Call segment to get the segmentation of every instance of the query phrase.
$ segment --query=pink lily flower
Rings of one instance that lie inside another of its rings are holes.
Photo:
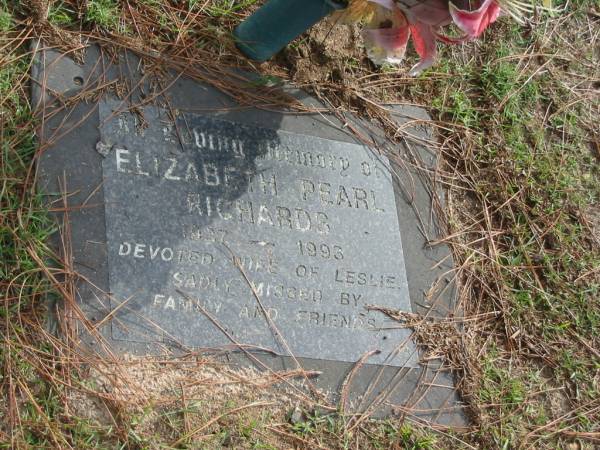
[[[375,13],[371,23],[379,26],[376,28],[368,28],[362,31],[363,37],[369,58],[377,65],[382,65],[386,63],[398,64],[402,61],[410,35],[409,24],[405,16],[400,9],[394,7],[392,0],[385,2],[384,8],[378,8]]]
[[[369,56],[375,64],[380,65],[386,62],[396,64],[402,59],[409,39],[412,34],[414,47],[421,60],[410,70],[409,75],[415,76],[435,63],[437,52],[436,40],[448,43],[458,43],[470,40],[480,36],[487,27],[497,19],[500,13],[500,8],[497,0],[475,0],[477,8],[475,10],[461,9],[448,0],[367,0],[380,6],[369,26],[363,33]],[[445,36],[439,32],[441,28],[453,23],[465,34],[457,38]],[[468,0],[460,0],[466,4]]]
[[[480,36],[486,28],[498,18],[500,14],[500,8],[498,3],[494,0],[484,0],[475,11],[461,10],[451,2],[449,4],[449,11],[455,24],[464,32],[468,39],[472,39]]]

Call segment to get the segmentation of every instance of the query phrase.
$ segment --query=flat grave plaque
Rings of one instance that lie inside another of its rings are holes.
[[[96,149],[104,155],[102,164],[113,340],[174,343],[187,347],[212,348],[242,344],[293,356],[354,363],[369,351],[380,350],[367,361],[373,364],[416,367],[417,353],[407,331],[378,311],[368,309],[368,304],[411,312],[394,186],[388,160],[359,145],[242,124],[207,116],[181,113],[174,123],[167,112],[155,107],[144,108],[145,129],[133,113],[116,113],[119,102],[104,100],[100,103],[100,141]]]
[[[302,91],[286,87],[284,92],[317,112],[297,113],[276,107],[268,109],[243,106],[216,88],[172,72],[164,94],[148,97],[156,82],[141,71],[143,64],[133,53],[115,54],[93,44],[86,49],[84,64],[75,64],[60,52],[44,47],[36,55],[32,71],[32,102],[41,119],[38,135],[41,149],[37,171],[38,187],[52,209],[58,232],[49,240],[58,255],[74,269],[73,291],[86,323],[79,327],[79,339],[89,352],[161,356],[217,348],[216,360],[237,367],[251,365],[277,371],[300,368],[320,374],[311,382],[333,402],[338,402],[346,388],[348,412],[370,411],[379,417],[406,411],[423,420],[446,425],[466,425],[451,373],[438,361],[420,361],[409,331],[364,306],[372,304],[432,317],[453,317],[455,311],[452,255],[445,245],[429,245],[440,237],[432,190],[436,188],[419,167],[435,170],[437,155],[427,145],[435,140],[424,110],[405,106],[389,108],[395,122],[408,134],[404,143],[390,145],[376,125],[347,116],[342,123],[333,115],[321,112],[322,104]],[[112,81],[137,86],[128,97],[117,99],[107,91],[100,102],[63,102],[87,89],[108,86]],[[388,159],[376,156],[342,125],[346,121],[390,155],[395,173],[391,179]],[[241,352],[231,352],[240,344],[270,349],[283,356],[256,353],[250,358]],[[48,325],[60,332],[60,305],[50,305]],[[375,348],[381,351],[357,367],[356,361]],[[281,336],[266,322],[257,296]]]

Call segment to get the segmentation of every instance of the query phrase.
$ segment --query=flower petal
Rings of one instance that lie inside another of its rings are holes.
[[[407,9],[406,13],[410,22],[422,22],[422,23],[434,26],[443,26],[452,23],[452,18],[450,14],[447,0],[423,0],[425,1],[420,1],[413,6]]]
[[[410,33],[408,21],[400,9],[392,2],[393,9],[388,10],[381,4],[386,3],[382,0],[373,0],[379,5],[376,10],[369,27],[363,30],[363,37],[368,56],[374,64],[381,65],[387,62],[394,64],[398,63],[403,59]]]
[[[430,67],[435,63],[435,59],[437,55],[436,36],[431,26],[422,22],[417,22],[409,26],[413,37],[413,42],[416,51],[421,58],[420,62],[411,69],[409,73],[411,76],[415,76],[424,70]]]
[[[369,29],[363,30],[363,37],[369,58],[377,65],[381,65],[387,63],[397,64],[403,59],[410,33],[408,26],[401,28],[391,28]]]
[[[480,36],[488,25],[494,22],[498,17],[500,13],[500,9],[496,0],[484,0],[484,1],[479,8],[473,11],[462,10],[457,7],[451,2],[449,4],[449,11],[454,21],[459,28],[467,34],[469,38],[474,38]]]
[[[391,10],[397,9],[397,6],[394,0],[368,0],[369,2],[374,3],[375,3],[386,9]]]

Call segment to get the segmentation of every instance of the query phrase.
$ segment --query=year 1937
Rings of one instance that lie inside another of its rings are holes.
[[[318,243],[310,242],[298,241],[298,245],[299,249],[301,255],[326,259],[330,259],[341,260],[344,258],[343,251],[341,247],[337,245],[331,245],[324,243],[316,244]]]

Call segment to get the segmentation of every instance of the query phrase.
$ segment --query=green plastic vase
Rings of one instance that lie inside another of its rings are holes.
[[[236,44],[240,51],[250,59],[260,62],[268,60],[298,36],[335,10],[344,9],[347,5],[347,0],[270,0],[234,30]]]

